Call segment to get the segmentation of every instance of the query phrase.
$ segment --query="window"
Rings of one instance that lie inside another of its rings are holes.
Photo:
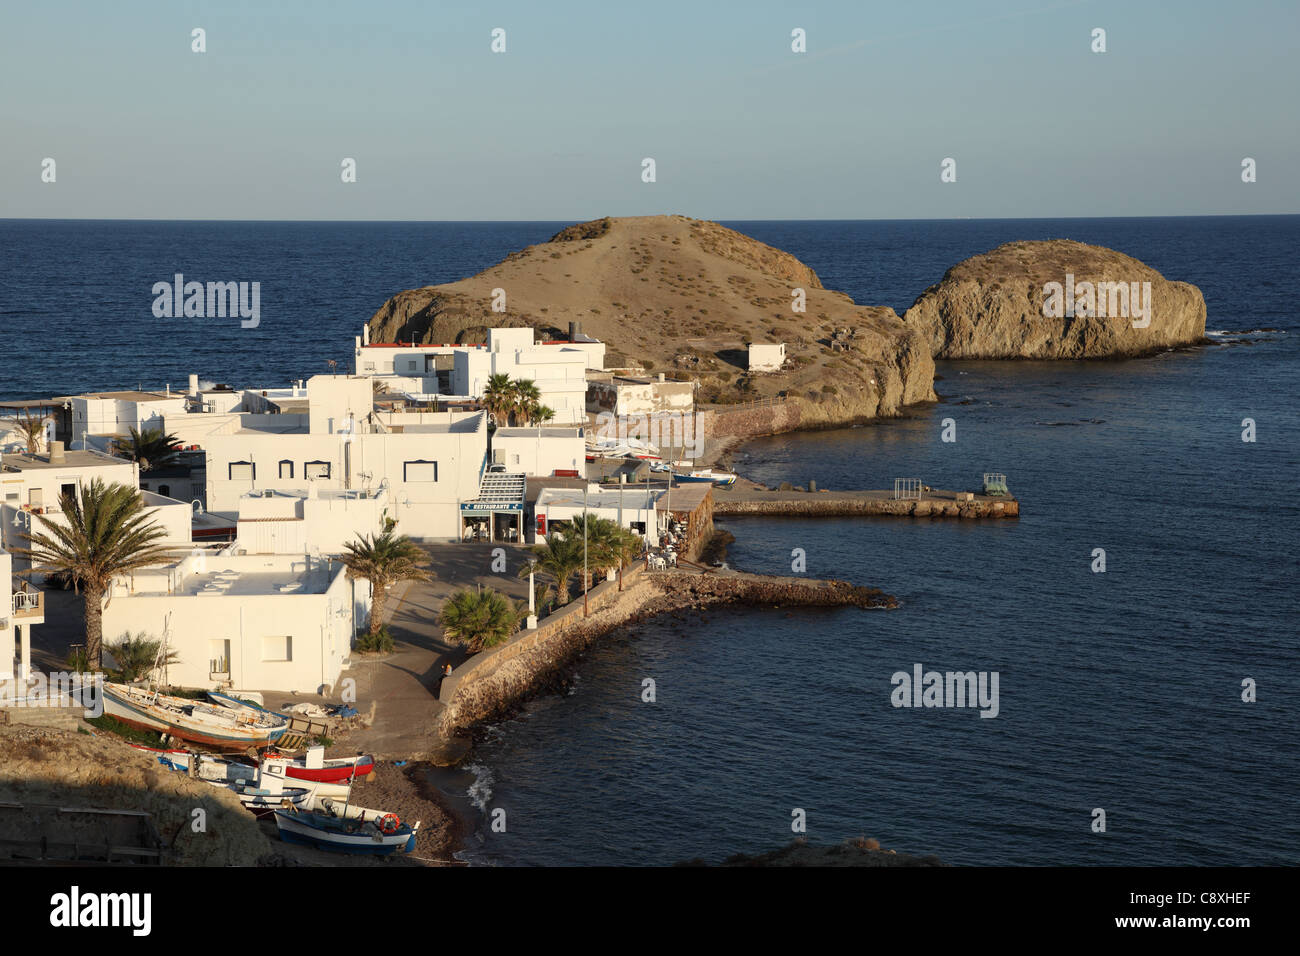
[[[292,636],[286,635],[282,636],[270,636],[262,638],[262,661],[267,662],[287,662],[292,660]]]
[[[255,480],[255,466],[252,462],[246,461],[238,461],[232,462],[228,465],[228,479],[233,481],[236,480]]]
[[[304,462],[304,477],[308,479],[327,479],[330,477],[331,469],[330,463],[325,461],[316,460]]]
[[[169,485],[165,484],[160,484],[158,488],[158,494],[165,497],[170,497],[170,489]]]
[[[279,479],[290,479],[294,478],[294,461],[286,459],[279,462]]]
[[[419,482],[423,481],[432,482],[437,482],[437,462],[424,460],[417,460],[404,462],[404,482]]]

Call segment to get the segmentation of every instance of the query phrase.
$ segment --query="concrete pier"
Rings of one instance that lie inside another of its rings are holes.
[[[757,516],[821,516],[832,517],[855,516],[914,517],[973,519],[994,519],[1019,517],[1019,503],[1015,497],[962,493],[938,489],[927,490],[918,499],[895,499],[892,490],[830,491],[769,490],[753,486],[743,487],[739,481],[731,488],[714,487],[714,517]]]

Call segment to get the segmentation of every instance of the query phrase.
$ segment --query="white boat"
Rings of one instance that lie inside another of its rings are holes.
[[[304,844],[331,851],[353,854],[385,855],[397,852],[413,852],[420,822],[413,826],[402,823],[395,814],[386,814],[376,819],[341,818],[317,811],[276,810],[275,817],[280,837],[283,841]]]
[[[196,754],[182,750],[161,750],[132,744],[141,751],[154,755],[161,765],[178,772],[188,774],[197,757],[196,775],[198,779],[220,786],[243,787],[251,791],[262,791],[268,793],[293,793],[298,796],[293,803],[303,809],[315,809],[321,806],[323,801],[347,801],[352,787],[349,782],[316,781],[298,778],[290,775],[294,762],[292,758],[264,758],[255,766],[205,754]]]
[[[673,472],[674,479],[680,483],[699,483],[708,482],[718,486],[730,486],[734,484],[738,477],[733,473],[712,469],[703,469],[687,472]]]
[[[285,733],[289,722],[283,717],[264,711],[218,707],[195,700],[167,695],[143,687],[106,682],[103,686],[104,713],[130,726],[205,745],[219,750],[232,751],[266,747]]]

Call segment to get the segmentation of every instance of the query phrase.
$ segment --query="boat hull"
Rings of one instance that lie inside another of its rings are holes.
[[[162,709],[131,698],[106,685],[103,694],[104,712],[115,719],[137,729],[156,732],[218,750],[229,752],[243,751],[250,747],[265,747],[283,735],[288,723],[276,727],[243,729],[238,727],[184,722]]]
[[[349,833],[340,827],[315,825],[306,821],[314,819],[307,815],[276,809],[274,813],[280,838],[286,842],[308,845],[332,852],[356,855],[387,855],[397,852],[410,852],[414,851],[415,833],[413,828],[404,825],[396,834],[383,834],[370,829]]]

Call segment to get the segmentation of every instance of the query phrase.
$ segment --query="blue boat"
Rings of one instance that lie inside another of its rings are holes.
[[[687,473],[673,472],[673,478],[679,483],[711,483],[717,486],[729,486],[734,484],[737,478],[736,474],[710,469],[704,469]]]
[[[338,817],[322,811],[276,810],[275,817],[280,838],[286,842],[308,845],[329,851],[358,855],[386,855],[396,852],[413,853],[419,824],[412,826],[403,823],[393,814],[384,814],[372,820],[350,816]]]

